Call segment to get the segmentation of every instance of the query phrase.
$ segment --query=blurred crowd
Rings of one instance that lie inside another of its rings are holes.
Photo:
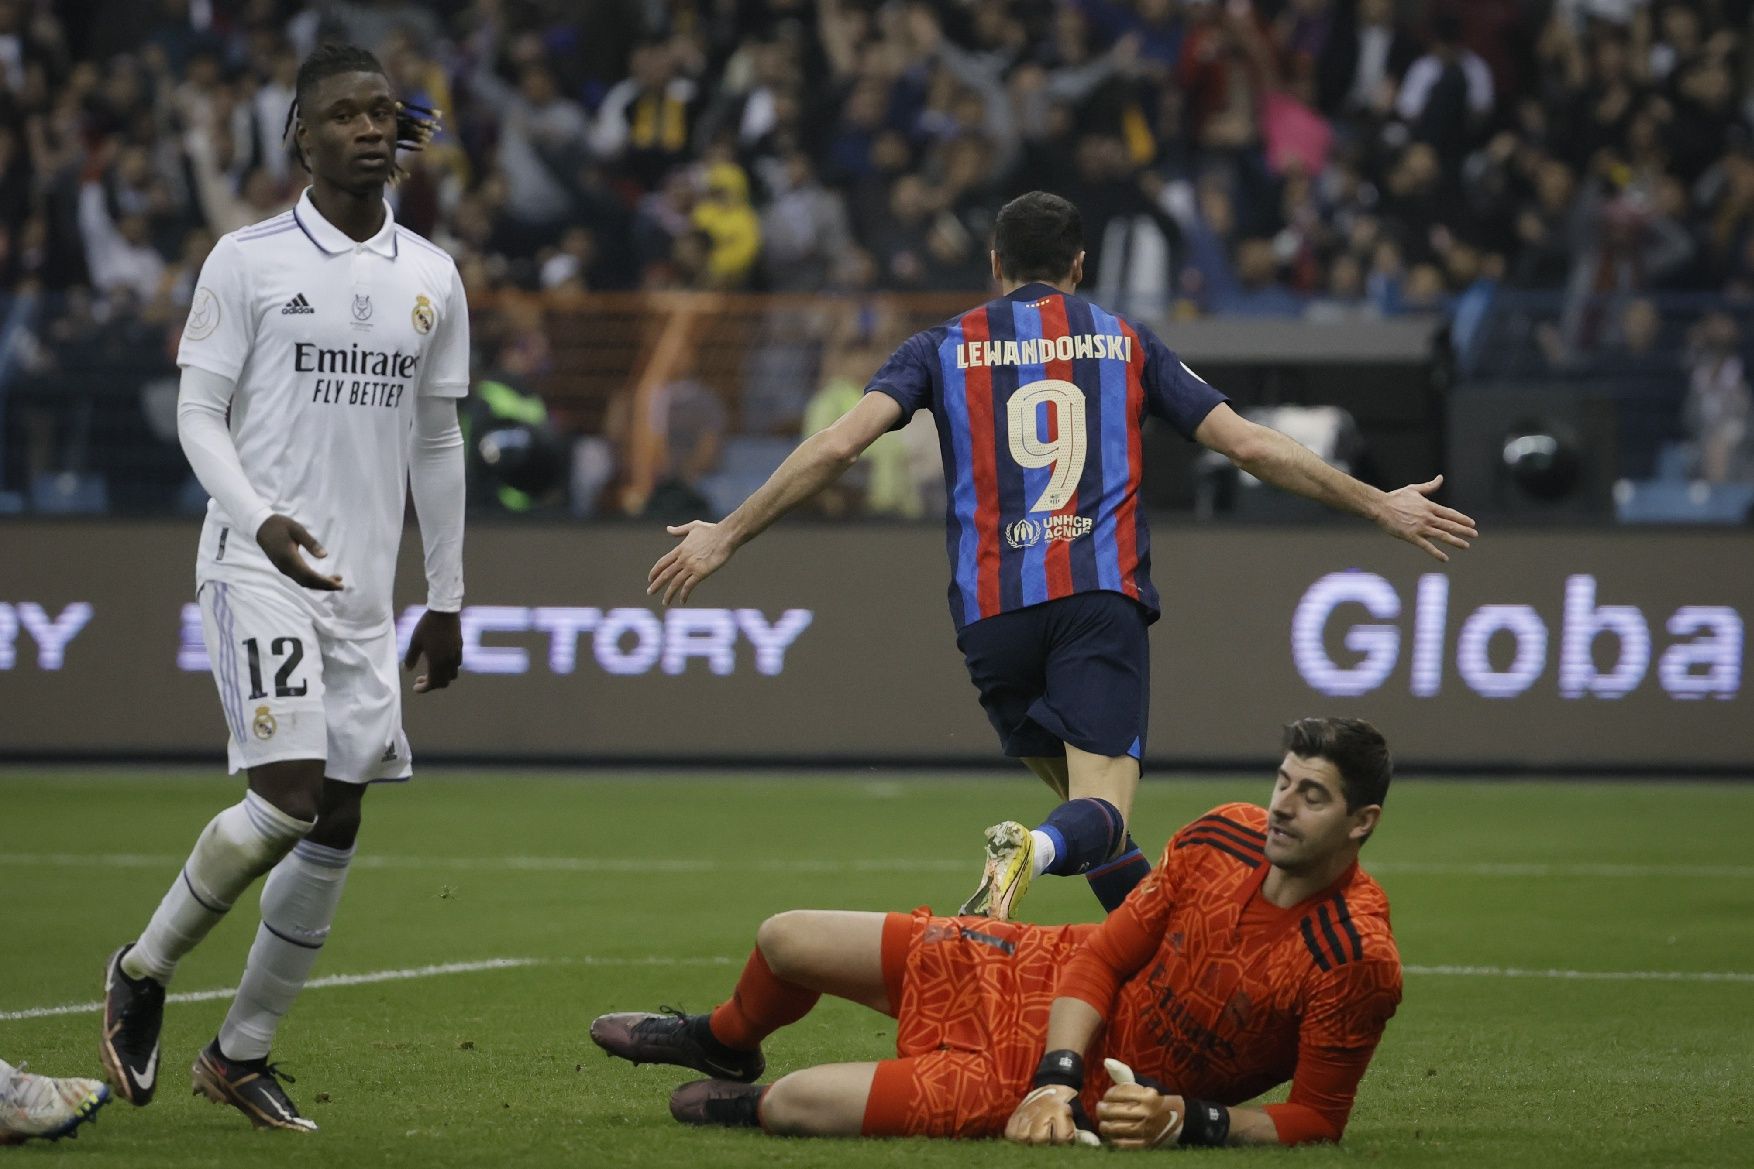
[[[324,38],[373,48],[403,98],[444,111],[445,127],[394,194],[399,219],[455,255],[473,299],[540,291],[556,304],[592,291],[959,292],[984,289],[991,218],[1007,196],[1042,186],[1074,198],[1085,214],[1088,287],[1099,300],[1161,319],[1221,315],[1344,321],[1445,310],[1463,351],[1503,290],[1548,290],[1563,304],[1532,340],[1554,367],[1628,343],[1628,304],[1676,288],[1754,298],[1754,135],[1750,135],[1751,0],[429,0],[0,0],[0,288],[12,291],[0,376],[28,404],[104,360],[125,358],[166,377],[196,271],[218,235],[285,209],[304,184],[282,138],[299,59]],[[530,381],[541,378],[544,340],[516,321],[486,331],[487,361],[509,353]],[[65,416],[20,423],[16,407],[3,427],[12,484],[46,469],[29,425],[68,428]],[[57,306],[18,320],[18,302],[40,294]],[[1747,383],[1718,396],[1746,417]]]

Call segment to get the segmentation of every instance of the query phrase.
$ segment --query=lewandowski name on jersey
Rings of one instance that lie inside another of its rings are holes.
[[[1128,362],[1132,361],[1132,341],[1130,337],[1108,334],[1081,334],[1074,336],[1018,340],[962,342],[956,346],[957,367],[1041,365],[1047,362],[1102,359]]]

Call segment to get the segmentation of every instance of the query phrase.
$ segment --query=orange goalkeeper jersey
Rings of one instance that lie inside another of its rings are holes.
[[[1107,1021],[1092,1050],[1121,1060],[1180,1094],[1239,1104],[1290,1078],[1293,1085],[1288,1104],[1267,1107],[1284,1142],[1339,1138],[1358,1082],[1401,996],[1401,966],[1390,926],[1388,901],[1379,884],[1355,865],[1326,889],[1290,909],[1276,908],[1257,897],[1269,867],[1263,855],[1266,809],[1240,803],[1221,806],[1187,826],[1171,840],[1158,867],[1103,924],[1092,931],[1061,973],[1057,994],[1086,1001]],[[1108,1085],[1099,1060],[1091,1059],[1091,1096]]]

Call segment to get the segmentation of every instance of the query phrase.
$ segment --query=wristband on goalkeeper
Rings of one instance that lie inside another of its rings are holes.
[[[1231,1120],[1228,1108],[1220,1104],[1184,1098],[1184,1121],[1177,1143],[1182,1146],[1202,1146],[1217,1147],[1225,1145],[1229,1134]]]
[[[1041,1088],[1047,1086],[1063,1086],[1081,1092],[1084,1082],[1084,1061],[1080,1053],[1067,1049],[1046,1052],[1040,1062],[1031,1083],[1032,1088]]]

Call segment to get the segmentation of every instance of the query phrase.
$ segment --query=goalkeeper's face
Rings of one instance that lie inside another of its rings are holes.
[[[300,103],[298,135],[313,174],[333,185],[356,194],[368,194],[373,186],[381,188],[391,177],[395,156],[397,104],[387,78],[378,72],[356,71],[325,77],[314,85],[308,106]]]
[[[1288,752],[1281,763],[1270,800],[1265,854],[1270,863],[1293,874],[1320,868],[1342,852],[1357,847],[1376,825],[1381,805],[1370,805],[1349,812],[1339,770],[1333,762],[1319,758],[1304,758]]]

